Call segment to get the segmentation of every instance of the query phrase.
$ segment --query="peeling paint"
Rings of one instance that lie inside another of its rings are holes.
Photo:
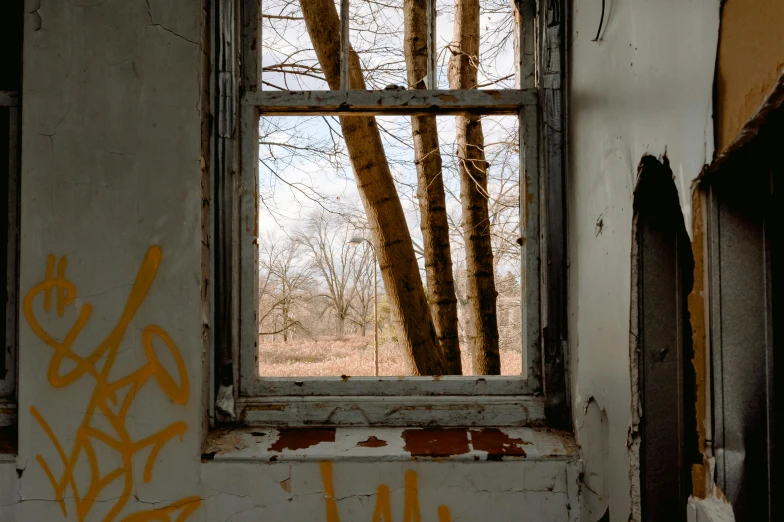
[[[521,439],[512,438],[500,429],[496,428],[485,428],[478,430],[470,430],[471,440],[474,449],[487,452],[489,456],[514,456],[525,457],[526,453],[522,446],[531,444]]]
[[[707,459],[706,448],[707,398],[710,392],[707,387],[707,359],[705,301],[704,241],[705,241],[702,203],[702,192],[696,188],[692,193],[692,252],[694,259],[694,286],[688,297],[688,308],[692,330],[692,342],[694,353],[692,361],[695,370],[696,414],[696,422],[698,441],[698,451],[703,455],[703,459]],[[698,498],[705,498],[707,494],[706,471],[705,462],[698,464],[693,464],[691,472],[692,480],[692,494]]]
[[[335,428],[284,428],[277,431],[279,436],[276,442],[269,447],[269,450],[279,452],[285,449],[292,450],[296,450],[305,449],[323,442],[335,442]]]
[[[361,447],[368,447],[375,448],[387,446],[387,442],[379,439],[375,436],[370,435],[367,440],[363,441],[357,442],[356,446]]]
[[[414,457],[422,456],[429,457],[447,457],[469,453],[469,443],[467,431],[462,428],[450,428],[436,429],[425,428],[404,430],[401,435],[405,443],[404,450],[408,452]]]

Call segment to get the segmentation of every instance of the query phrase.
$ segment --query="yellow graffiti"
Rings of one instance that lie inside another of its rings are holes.
[[[422,522],[418,493],[417,475],[415,471],[409,469],[404,476],[404,493],[403,522]],[[332,462],[321,462],[321,471],[324,489],[327,522],[340,522],[340,518],[334,490]],[[389,486],[383,484],[378,486],[374,513],[371,522],[392,522],[390,494]],[[443,504],[437,508],[438,522],[451,522],[451,517],[449,508]]]
[[[147,361],[143,366],[128,374],[113,380],[109,378],[126,332],[152,285],[161,261],[161,247],[153,246],[147,251],[129,295],[125,308],[115,327],[88,357],[83,357],[71,349],[93,313],[90,304],[83,304],[73,325],[62,340],[57,340],[42,327],[32,308],[36,297],[43,293],[43,310],[50,313],[52,302],[52,290],[56,290],[57,315],[63,317],[66,306],[72,305],[76,296],[76,288],[66,277],[67,260],[64,256],[58,261],[55,274],[55,255],[48,256],[45,279],[26,294],[23,305],[24,314],[33,332],[54,351],[47,370],[48,382],[55,388],[67,387],[86,375],[92,378],[95,384],[70,452],[66,452],[52,428],[34,406],[29,410],[53,444],[63,465],[62,473],[57,478],[50,466],[40,454],[36,457],[50,481],[63,513],[67,515],[65,492],[70,488],[79,522],[85,520],[102,491],[117,480],[122,481],[122,492],[102,521],[112,522],[126,506],[133,491],[134,480],[133,457],[142,449],[151,448],[142,473],[145,483],[151,482],[154,463],[159,453],[170,440],[177,437],[181,440],[188,426],[180,420],[147,437],[133,441],[126,426],[126,417],[138,391],[153,378],[163,393],[177,405],[187,404],[190,389],[186,368],[178,348],[167,332],[157,325],[147,325],[142,332],[142,345]],[[187,497],[159,509],[141,511],[125,517],[122,522],[184,522],[201,504],[199,497]],[[105,444],[121,456],[122,465],[102,475],[94,445],[95,440]],[[156,340],[164,344],[177,366],[177,380],[163,367],[155,353],[154,344]],[[84,457],[89,468],[89,482],[86,489],[80,491],[74,469]],[[112,428],[108,434],[92,424],[94,416],[103,416]],[[63,375],[62,366],[67,359],[75,367]],[[121,401],[119,396],[123,389],[128,389]],[[103,367],[97,364],[105,357]]]

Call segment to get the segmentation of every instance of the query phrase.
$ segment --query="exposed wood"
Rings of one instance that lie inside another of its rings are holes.
[[[544,387],[549,423],[555,427],[566,428],[571,427],[571,415],[569,411],[566,368],[566,344],[567,338],[565,256],[565,195],[564,146],[565,142],[564,93],[564,31],[565,25],[563,0],[547,0],[541,25],[543,30],[541,81],[543,129],[545,217],[546,265],[542,295],[546,295],[546,326],[543,330],[544,342]]]
[[[349,0],[340,0],[340,77],[339,82],[341,91],[346,91],[351,89],[350,80],[350,31]]]
[[[437,425],[441,427],[500,426],[528,426],[541,424],[544,420],[543,400],[529,396],[507,397],[356,397],[331,396],[327,397],[289,397],[277,399],[244,399],[238,402],[239,420],[246,425],[298,427],[319,426],[399,426],[412,427]]]
[[[437,90],[437,22],[436,0],[426,0],[427,48],[427,54],[426,89]],[[415,5],[419,5],[419,2],[411,2]]]
[[[522,328],[523,350],[528,384],[532,393],[542,393],[542,348],[541,327],[540,268],[541,252],[540,248],[539,143],[540,114],[538,106],[527,106],[521,110],[520,125],[520,150],[522,155],[520,163],[521,172],[520,195],[521,234]],[[521,45],[520,80],[524,88],[529,89],[535,88],[535,58],[536,4],[535,0],[521,0],[519,13],[522,19],[520,34]]]
[[[213,205],[214,192],[212,166],[214,162],[214,124],[212,116],[215,110],[215,97],[213,93],[217,81],[214,64],[215,55],[213,45],[214,36],[215,3],[208,0],[201,0],[202,11],[201,20],[201,56],[202,66],[200,87],[201,147],[200,167],[201,173],[201,214],[200,218],[201,230],[201,318],[202,350],[201,385],[201,409],[210,413],[202,416],[202,443],[214,421],[215,373],[214,341],[213,334],[215,323],[213,287],[215,266],[212,249],[214,236]]]
[[[497,292],[495,286],[495,271],[491,240],[488,204],[489,199],[487,173],[489,165],[486,161],[484,147],[484,136],[480,116],[457,115],[456,120],[457,150],[459,169],[463,232],[465,245],[468,312],[466,328],[468,343],[471,351],[474,375],[500,375],[499,337],[497,322]],[[455,0],[454,33],[448,70],[449,84],[452,89],[477,89],[480,33],[480,15],[479,0]]]
[[[262,69],[260,64],[261,50],[261,29],[262,25],[260,21],[261,13],[261,0],[242,0],[241,28],[242,34],[242,84],[243,88],[246,93],[257,89],[261,82]]]
[[[257,379],[258,357],[258,312],[259,306],[258,297],[259,279],[258,231],[258,151],[257,147],[250,148],[245,146],[241,155],[242,173],[240,192],[240,211],[241,220],[239,225],[241,278],[239,289],[241,307],[239,311],[240,329],[240,338],[239,347],[241,360],[240,367],[241,392]],[[241,122],[240,131],[244,143],[258,144],[258,113],[254,107],[243,107],[241,111]]]
[[[526,379],[520,377],[502,376],[470,377],[458,376],[428,377],[352,377],[348,377],[268,378],[260,378],[252,389],[253,395],[266,396],[318,396],[331,395],[354,396],[370,395],[389,396],[414,395],[430,396],[463,395],[477,396],[484,395],[523,395],[529,392]]]
[[[258,357],[258,290],[259,286],[258,225],[258,129],[259,115],[256,107],[243,105],[235,108],[239,115],[239,132],[241,147],[239,158],[239,179],[235,180],[234,188],[239,208],[235,214],[234,228],[238,238],[238,243],[233,250],[233,255],[240,270],[235,272],[234,288],[238,298],[233,301],[235,311],[239,353],[233,353],[233,360],[239,362],[235,374],[239,374],[240,395],[257,379]],[[258,0],[244,0],[245,9],[242,21],[243,30],[247,32],[243,44],[246,54],[241,62],[244,94],[255,93],[261,83],[261,53],[253,41],[261,42],[259,17],[261,12]]]
[[[469,91],[441,90],[368,91],[364,90],[339,91],[260,91],[245,94],[242,104],[258,106],[262,115],[291,116],[348,114],[360,116],[385,115],[414,115],[429,114],[438,115],[465,114],[490,115],[517,114],[522,106],[537,104],[538,93],[533,89],[523,90],[473,90]]]
[[[361,116],[341,116],[341,125],[357,185],[367,217],[393,317],[399,346],[411,373],[417,375],[442,375],[445,369],[444,360],[438,348],[429,309],[405,217],[385,154],[379,130],[375,119]],[[301,0],[300,3],[310,37],[330,88],[339,88],[339,21],[333,0]],[[365,90],[365,84],[358,56],[351,51],[351,88]]]
[[[418,199],[421,217],[420,226],[423,237],[423,250],[426,273],[426,280],[434,327],[440,349],[446,361],[445,374],[463,374],[462,369],[458,331],[457,298],[455,292],[444,183],[442,175],[442,163],[436,117],[432,115],[411,116],[411,123],[418,187]],[[409,88],[421,90],[425,88],[425,77],[430,74],[430,58],[433,53],[429,46],[429,22],[433,11],[432,0],[428,0],[427,10],[421,1],[404,0],[404,50]]]
[[[18,105],[19,101],[19,96],[17,91],[0,91],[0,107],[14,107]]]
[[[778,80],[757,110],[743,127],[735,138],[729,144],[700,175],[699,180],[703,181],[713,176],[721,170],[723,166],[737,156],[742,156],[744,147],[754,141],[757,136],[763,131],[770,116],[778,111],[784,104],[784,72]]]
[[[6,287],[3,319],[5,323],[0,355],[0,396],[15,400],[18,347],[18,298],[19,232],[19,222],[20,126],[20,111],[17,106],[2,110],[7,112],[8,130],[7,142],[3,145],[8,147],[0,157],[7,158],[7,164],[0,167],[3,177],[4,188],[1,192],[6,199],[7,221],[7,234],[1,234],[5,241],[5,272],[4,283]]]

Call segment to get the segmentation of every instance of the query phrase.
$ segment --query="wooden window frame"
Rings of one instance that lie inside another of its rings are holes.
[[[1,181],[4,185],[4,225],[7,231],[5,238],[4,282],[6,290],[4,325],[0,361],[0,428],[17,424],[18,345],[18,296],[19,218],[20,155],[21,119],[21,78],[0,88],[14,90],[0,90],[0,109],[4,114],[0,125],[8,124],[7,139],[0,143],[6,150],[4,155],[7,161],[2,170],[7,170],[7,177]],[[19,26],[19,35],[23,24],[22,2],[14,2],[5,10],[5,15],[15,19]],[[13,51],[20,51],[18,56],[9,55],[9,61],[17,60],[21,64],[21,42],[9,42]],[[21,74],[21,65],[17,70]]]
[[[563,0],[518,0],[519,59],[516,89],[482,90],[348,90],[348,45],[347,16],[341,16],[341,89],[320,91],[264,91],[260,89],[261,0],[220,0],[217,9],[214,61],[216,137],[212,154],[215,176],[213,194],[217,209],[214,216],[216,279],[214,299],[213,420],[270,426],[305,426],[530,425],[546,421],[561,428],[568,415],[565,367],[565,299],[551,295],[543,308],[542,298],[548,287],[563,294],[563,181],[563,161],[539,161],[543,152],[563,156],[563,39],[564,35]],[[258,218],[258,126],[261,115],[292,116],[327,115],[518,115],[520,127],[521,257],[523,287],[521,319],[524,361],[523,376],[499,376],[300,378],[265,378],[258,376],[258,246],[254,221]],[[435,84],[435,9],[433,0],[428,5],[429,29],[428,87]],[[548,65],[541,66],[541,43],[553,38]],[[553,5],[558,16],[557,33],[539,20],[552,21]],[[548,252],[560,255],[553,270],[543,261]],[[541,120],[560,120],[546,132]],[[539,183],[542,176],[549,180],[552,167],[558,171],[552,182]],[[553,197],[552,183],[558,184],[553,205],[542,205]],[[348,0],[341,0],[341,13],[347,13]],[[555,70],[552,65],[552,48],[557,50]],[[558,138],[555,144],[547,143],[548,136]],[[546,235],[542,221],[551,223]]]

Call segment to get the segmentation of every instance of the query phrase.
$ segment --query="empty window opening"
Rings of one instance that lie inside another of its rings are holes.
[[[314,376],[402,376],[414,374],[409,360],[398,344],[394,313],[377,266],[376,254],[338,117],[261,117],[259,135],[259,375],[279,377]],[[436,117],[437,148],[424,154],[440,165],[434,181],[443,186],[445,230],[433,231],[422,225],[422,206],[433,205],[419,183],[410,117],[377,117],[385,157],[393,176],[406,220],[398,225],[406,228],[415,247],[418,274],[427,289],[442,290],[441,295],[426,295],[433,314],[448,308],[432,306],[435,299],[453,299],[454,325],[443,319],[461,359],[462,375],[474,375],[469,311],[464,222],[460,181],[461,159],[454,117]],[[476,165],[488,179],[481,193],[487,202],[489,221],[481,232],[489,233],[496,300],[496,323],[501,376],[522,376],[521,294],[519,184],[519,136],[516,116],[490,116],[482,118],[484,165]],[[436,270],[425,268],[423,236],[449,247]],[[442,291],[444,268],[451,271],[452,292]]]

